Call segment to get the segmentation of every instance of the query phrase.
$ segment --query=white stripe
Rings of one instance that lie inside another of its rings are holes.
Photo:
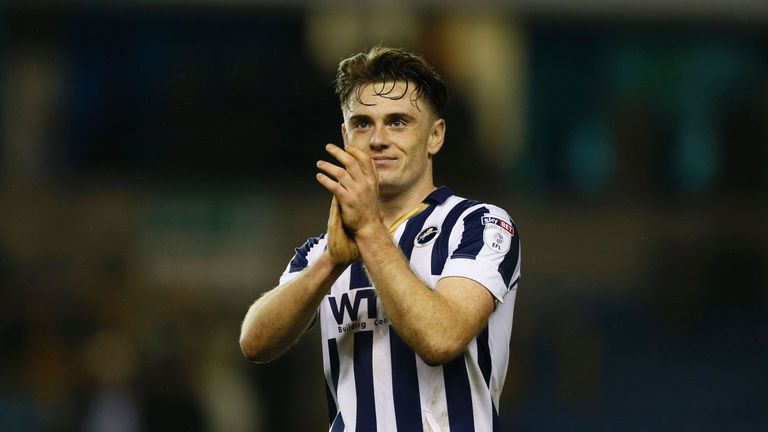
[[[418,277],[421,280],[431,288],[435,288],[432,282],[431,269],[431,259],[433,248],[436,242],[431,243],[433,244],[421,247],[414,247],[411,256],[411,268]]]
[[[465,357],[472,398],[473,415],[475,431],[492,431],[492,422],[491,401],[487,394],[487,386],[477,361],[478,357],[477,342],[475,338],[468,346],[469,355]]]
[[[492,371],[490,391],[491,396],[496,407],[499,408],[499,401],[501,392],[504,386],[508,364],[510,350],[509,349],[509,343],[514,315],[514,305],[516,297],[516,290],[512,290],[506,295],[504,304],[499,304],[496,310],[491,316],[489,323],[489,345],[492,363]]]
[[[357,409],[356,390],[356,386],[354,376],[354,362],[350,360],[354,358],[354,346],[352,334],[348,334],[347,337],[337,338],[340,359],[339,384],[339,390],[338,398],[340,410],[343,406],[342,414],[346,430],[355,430],[356,426],[356,413]],[[348,362],[343,360],[348,358]]]
[[[374,328],[374,337],[372,365],[373,371],[375,371],[373,375],[377,431],[388,431],[396,429],[396,424],[393,394],[393,385],[391,364],[390,333],[388,325],[380,325]],[[380,302],[377,310],[382,310]]]
[[[449,426],[445,388],[442,366],[430,367],[417,356],[417,371],[419,382],[419,391],[423,418],[430,418],[429,423],[425,421],[425,427],[430,423],[436,423],[438,428],[435,432],[449,432]]]

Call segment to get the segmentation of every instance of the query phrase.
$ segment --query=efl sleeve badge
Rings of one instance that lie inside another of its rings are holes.
[[[511,240],[515,233],[514,228],[512,224],[497,216],[492,215],[482,216],[482,224],[484,225],[483,238],[486,245],[493,250],[500,253],[504,253],[508,252],[511,246]]]

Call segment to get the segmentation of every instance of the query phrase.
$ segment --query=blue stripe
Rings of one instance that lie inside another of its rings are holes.
[[[335,418],[338,413],[338,409],[335,403],[333,395],[328,384],[326,380],[325,386],[327,402],[328,413],[329,417],[329,427],[332,425]]]
[[[490,212],[486,207],[482,207],[468,214],[463,220],[464,229],[462,235],[460,243],[455,251],[453,252],[452,257],[458,257],[475,259],[484,245],[483,233],[484,227],[482,223],[482,216]]]
[[[429,217],[436,207],[431,205],[408,221],[399,242],[399,246],[407,260],[409,261],[414,247],[414,242],[416,237],[422,229],[427,218]]]
[[[373,287],[364,269],[361,261],[357,261],[352,264],[350,270],[350,289],[366,288]]]
[[[510,249],[506,254],[503,260],[499,265],[498,270],[502,277],[507,289],[509,289],[511,280],[517,266],[520,249],[519,231],[516,226],[512,223],[515,234],[512,236]]]
[[[339,372],[339,355],[338,350],[337,343],[336,339],[328,339],[328,344],[329,360],[330,364],[333,389],[334,394],[336,394],[338,388]]]
[[[373,381],[372,366],[373,331],[358,331],[354,336],[354,373],[356,389],[357,405],[357,416],[356,431],[361,432],[371,432],[376,431],[376,418]]]
[[[336,416],[331,426],[330,432],[344,432],[345,429],[345,425],[340,411],[339,411]]]
[[[491,401],[492,405],[492,432],[496,432],[500,431],[499,419],[498,412],[493,401]]]
[[[311,249],[320,242],[320,240],[326,235],[324,234],[319,237],[312,237],[307,240],[303,245],[295,249],[295,254],[293,258],[290,263],[289,273],[292,273],[303,270],[307,267],[308,263],[307,256]]]
[[[492,370],[492,365],[489,342],[489,330],[487,324],[486,327],[481,331],[476,340],[477,344],[478,360],[478,365],[489,389],[490,387],[490,381]]]
[[[448,257],[448,251],[450,234],[459,217],[465,210],[478,203],[477,201],[469,200],[464,200],[452,208],[445,218],[441,227],[440,234],[435,242],[432,252],[431,263],[431,275],[440,275],[442,272]]]
[[[470,385],[464,357],[463,355],[443,365],[443,370],[449,421],[450,431],[474,432],[474,417],[472,403]]]
[[[422,421],[418,379],[415,353],[401,338],[393,326],[389,326],[392,372],[393,397],[397,431],[422,432]]]
[[[328,346],[329,360],[331,372],[332,386],[333,395],[337,395],[339,376],[339,356],[337,344],[337,340],[332,338],[327,340]]]

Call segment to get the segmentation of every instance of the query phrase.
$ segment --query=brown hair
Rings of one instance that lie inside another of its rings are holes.
[[[377,46],[372,48],[367,52],[362,52],[345,59],[340,62],[335,82],[335,91],[338,96],[342,107],[348,107],[349,99],[354,95],[358,103],[363,103],[360,98],[362,90],[366,84],[381,83],[381,88],[376,91],[376,95],[392,99],[399,99],[404,97],[408,94],[410,85],[415,85],[412,103],[416,104],[419,99],[424,98],[431,106],[438,117],[442,116],[448,96],[447,88],[441,78],[435,71],[423,58],[402,49]],[[397,81],[404,81],[407,85],[405,91],[401,94],[391,94]]]

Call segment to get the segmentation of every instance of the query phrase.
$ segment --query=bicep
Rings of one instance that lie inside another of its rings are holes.
[[[435,292],[440,295],[449,307],[455,322],[458,326],[457,330],[461,331],[461,339],[470,340],[475,337],[486,324],[489,317],[494,310],[495,302],[494,297],[486,287],[476,281],[463,277],[456,276],[441,278],[435,288]]]

